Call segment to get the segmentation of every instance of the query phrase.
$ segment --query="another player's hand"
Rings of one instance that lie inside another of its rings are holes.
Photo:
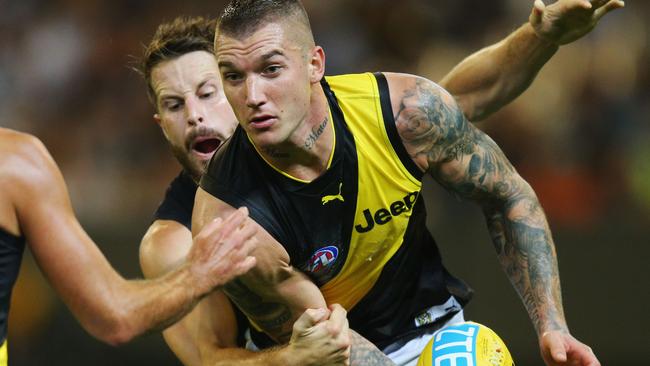
[[[254,236],[257,229],[248,218],[248,210],[243,207],[235,211],[224,221],[218,218],[205,225],[199,233],[193,240],[193,245],[188,254],[187,259],[197,291],[201,293],[206,293],[217,287],[225,284],[235,278],[249,271],[256,263],[256,259],[250,254],[256,247],[256,240]]]
[[[546,6],[542,0],[535,0],[529,21],[535,31],[539,37],[552,43],[558,45],[566,44],[574,41],[580,38],[592,30],[600,19],[607,13],[613,10],[624,7],[624,1],[618,0],[558,0],[551,4]]]
[[[599,366],[601,365],[590,347],[577,340],[567,332],[561,331],[550,331],[543,334],[539,341],[542,356],[547,366]]]
[[[292,336],[288,346],[288,350],[296,364],[305,365],[349,365],[350,349],[351,343],[346,311],[339,305],[335,304],[328,309],[307,309],[294,323]]]

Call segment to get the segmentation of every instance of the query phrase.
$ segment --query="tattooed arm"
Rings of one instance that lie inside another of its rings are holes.
[[[447,189],[463,197],[474,200],[482,206],[500,262],[508,277],[522,299],[539,337],[541,350],[548,365],[558,364],[568,357],[570,361],[579,360],[580,364],[589,365],[597,361],[588,347],[574,339],[569,333],[563,313],[558,269],[555,249],[545,215],[533,190],[518,174],[495,143],[491,139],[468,122],[451,95],[435,84],[425,79],[405,75],[387,74],[395,116],[396,125],[405,147],[415,163]]]
[[[319,289],[303,274],[291,266],[289,255],[284,249],[265,229],[256,224],[257,228],[256,238],[259,244],[252,254],[256,259],[256,266],[245,275],[239,277],[224,286],[223,290],[235,304],[240,309],[260,328],[279,344],[284,345],[259,354],[256,360],[261,361],[263,357],[273,357],[275,352],[290,358],[291,362],[285,360],[283,365],[380,365],[389,366],[393,364],[385,355],[366,339],[349,329],[345,311],[340,305],[331,305],[329,310]],[[196,233],[207,223],[216,217],[226,216],[235,209],[201,189],[198,188],[193,215],[192,229]],[[233,353],[232,361],[256,356],[241,350],[237,354]],[[318,315],[313,312],[325,311],[328,316]],[[290,352],[281,352],[288,347]]]

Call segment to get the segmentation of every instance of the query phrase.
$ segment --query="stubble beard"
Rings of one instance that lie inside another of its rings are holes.
[[[192,157],[191,153],[182,148],[175,146],[171,146],[172,152],[173,154],[186,172],[189,173],[193,180],[198,183],[205,172],[206,172],[209,161],[202,161]]]

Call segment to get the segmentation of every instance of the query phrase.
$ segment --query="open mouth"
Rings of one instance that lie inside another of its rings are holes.
[[[208,154],[212,153],[217,150],[221,143],[220,139],[212,138],[208,138],[206,139],[202,139],[198,140],[193,144],[192,149],[197,152],[204,154]]]

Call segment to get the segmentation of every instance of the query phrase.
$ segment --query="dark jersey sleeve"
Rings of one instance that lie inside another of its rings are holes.
[[[164,199],[157,209],[154,215],[154,220],[171,220],[179,223],[191,230],[191,221],[195,195],[197,189],[197,185],[186,171],[182,171],[171,183],[167,189]]]

